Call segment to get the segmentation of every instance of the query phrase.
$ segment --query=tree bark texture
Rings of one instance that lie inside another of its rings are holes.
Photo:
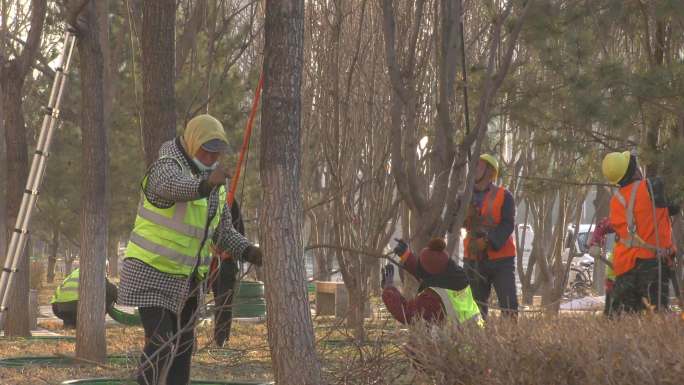
[[[307,295],[305,269],[302,240],[303,210],[300,192],[300,138],[302,62],[303,58],[304,0],[269,0],[266,4],[264,67],[265,80],[262,113],[261,155],[260,174],[263,187],[262,216],[260,223],[260,238],[265,255],[266,294],[268,317],[268,334],[276,383],[283,385],[321,385],[320,364],[315,352],[313,329]]]
[[[47,6],[46,0],[33,0],[31,4],[31,13],[30,28],[24,49],[16,58],[5,63],[0,68],[0,80],[2,92],[2,99],[6,146],[7,184],[5,208],[7,217],[6,224],[11,232],[15,224],[28,176],[28,158],[26,129],[22,106],[23,87],[33,61],[40,47],[41,38]],[[9,295],[8,305],[9,309],[4,324],[6,336],[30,336],[28,300],[30,274],[28,256],[26,247],[17,267],[19,271],[15,275]],[[7,250],[2,250],[3,255]]]
[[[1,117],[0,120],[0,180],[3,184],[0,184],[0,202],[7,202],[7,167],[5,139],[4,121]],[[7,240],[8,242],[7,208],[6,203],[0,203],[0,265],[4,266],[6,252],[8,247]],[[0,117],[5,116],[2,104],[2,97],[0,97]],[[0,87],[0,95],[2,95],[2,90]]]
[[[89,2],[83,11],[79,25],[79,52],[81,83],[83,163],[81,192],[82,196],[81,226],[80,271],[76,353],[78,357],[103,363],[106,357],[105,320],[105,260],[107,253],[107,209],[106,205],[107,147],[104,112],[104,65],[99,24],[107,22],[106,11],[107,1]]]
[[[176,132],[175,71],[175,28],[176,0],[171,0],[143,1],[143,20],[141,40],[142,54],[143,106],[143,140],[146,164],[149,166],[156,158],[160,147],[162,143],[174,137]]]

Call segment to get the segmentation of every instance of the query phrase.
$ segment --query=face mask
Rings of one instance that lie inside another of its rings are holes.
[[[201,172],[206,172],[213,171],[217,166],[218,162],[216,162],[209,166],[207,166],[201,162],[201,161],[196,158],[192,159],[194,163],[198,168]]]

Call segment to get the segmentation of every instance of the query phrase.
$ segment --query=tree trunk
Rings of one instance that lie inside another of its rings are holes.
[[[0,181],[3,181],[0,185],[0,202],[7,202],[7,165],[5,135],[4,112],[4,101],[2,95],[4,95],[2,80],[0,83]],[[8,246],[8,226],[7,218],[6,203],[0,203],[0,266],[4,266],[5,259]],[[7,57],[6,51],[7,31],[7,23],[9,7],[5,0],[0,1],[0,57]]]
[[[13,62],[4,74],[2,81],[5,129],[7,174],[6,206],[8,233],[10,234],[15,225],[24,190],[28,176],[28,161],[27,144],[25,123],[22,109],[23,79],[18,73],[17,67]],[[29,310],[27,306],[29,289],[29,270],[28,255],[25,248],[24,252],[20,257],[9,294],[8,303],[9,311],[7,312],[4,327],[7,336],[30,336],[29,323]]]
[[[0,186],[0,202],[7,202],[7,182],[8,180],[5,138],[4,119],[3,98],[0,96],[0,140],[0,166],[0,181],[4,181]],[[0,203],[0,266],[4,266],[5,258],[8,245],[8,236],[7,205],[6,203]],[[0,83],[0,95],[3,95],[3,91]],[[0,52],[0,56],[4,53]]]
[[[262,127],[260,176],[263,188],[262,213],[266,213],[260,222],[260,238],[265,254],[266,298],[268,306],[268,335],[273,363],[275,381],[280,385],[316,385],[322,383],[320,364],[315,352],[313,330],[305,283],[306,279],[302,240],[303,211],[300,192],[300,138],[302,62],[303,58],[304,0],[266,0],[264,64],[264,98],[262,110],[262,122],[268,122]]]
[[[54,283],[55,273],[55,268],[57,259],[57,255],[59,247],[59,233],[57,229],[53,229],[52,238],[49,247],[48,255],[47,276],[47,283]]]
[[[364,288],[363,287],[365,283],[355,284],[357,285],[347,285],[349,302],[348,313],[348,325],[352,330],[353,335],[356,342],[361,343],[365,342],[365,328],[364,322],[365,318],[364,313],[368,299],[364,292]]]
[[[99,27],[100,23],[107,23],[106,11],[107,1],[89,2],[83,11],[82,22],[79,26],[79,52],[81,83],[83,163],[81,192],[82,196],[80,264],[80,272],[76,353],[77,357],[104,363],[106,357],[105,320],[105,257],[107,250],[107,209],[106,205],[107,145],[104,117],[104,94],[103,85],[104,69]]]
[[[6,144],[7,184],[6,208],[7,220],[6,225],[12,229],[15,223],[28,177],[28,160],[26,130],[22,107],[22,101],[24,81],[39,50],[47,6],[47,0],[32,0],[31,5],[30,27],[23,51],[14,59],[0,65],[0,85],[2,102]],[[9,290],[8,312],[5,322],[5,335],[26,336],[30,335],[28,300],[30,271],[28,259],[25,248],[17,266],[18,271],[15,275],[12,286]]]
[[[597,223],[602,219],[608,217],[609,213],[609,204],[611,196],[609,191],[606,188],[598,186],[596,189],[596,195],[593,203],[595,210],[595,215]],[[601,295],[605,293],[604,284],[604,280],[606,268],[605,264],[597,260],[595,260],[593,275],[594,285],[594,291]]]
[[[331,278],[330,271],[328,267],[328,262],[327,253],[323,250],[314,251],[314,279],[321,281],[329,281]]]
[[[143,20],[141,40],[142,54],[143,104],[143,141],[146,163],[148,167],[157,157],[158,151],[162,143],[174,137],[176,132],[176,113],[174,83],[175,85],[175,30],[176,0],[171,0],[143,1]]]

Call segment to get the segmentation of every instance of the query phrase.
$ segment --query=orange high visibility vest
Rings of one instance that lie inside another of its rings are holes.
[[[486,193],[480,210],[480,214],[484,220],[486,227],[493,227],[501,223],[502,217],[502,210],[505,198],[505,189],[495,186]],[[487,251],[488,259],[493,260],[508,257],[516,256],[516,248],[515,241],[512,233],[503,246],[498,251],[490,247]],[[471,256],[469,251],[470,233],[464,238],[464,259],[476,260],[476,256]]]
[[[639,180],[621,188],[612,198],[610,204],[610,222],[616,233],[617,239],[613,254],[613,269],[616,276],[620,276],[634,268],[637,259],[654,259],[656,255],[656,248],[664,249],[673,247],[672,236],[672,228],[667,208],[654,208],[649,191],[649,182],[645,180]],[[658,239],[656,239],[656,222],[657,220]]]

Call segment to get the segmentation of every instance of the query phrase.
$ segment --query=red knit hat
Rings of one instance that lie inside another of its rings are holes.
[[[449,258],[445,251],[446,247],[446,243],[444,239],[440,238],[433,238],[420,253],[419,259],[421,265],[425,271],[431,274],[438,274],[444,272],[447,267]]]

